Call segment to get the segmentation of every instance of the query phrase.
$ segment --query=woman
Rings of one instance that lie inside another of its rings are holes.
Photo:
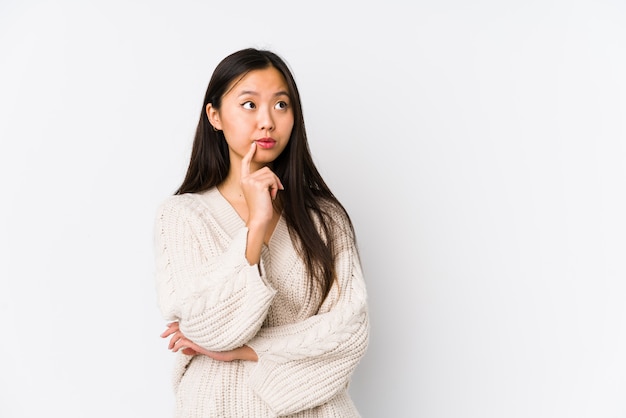
[[[155,230],[158,302],[165,319],[170,322],[161,337],[170,338],[169,347],[178,357],[174,375],[177,417],[359,417],[347,391],[350,377],[368,347],[369,329],[366,292],[352,225],[348,214],[326,185],[315,166],[309,151],[298,90],[287,64],[273,52],[249,48],[231,54],[217,66],[208,85],[186,176],[180,188],[158,208]]]

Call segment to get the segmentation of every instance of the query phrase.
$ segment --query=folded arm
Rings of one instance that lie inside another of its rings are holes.
[[[369,339],[369,322],[366,289],[360,264],[353,241],[349,241],[336,260],[338,278],[327,301],[323,305],[320,313],[298,323],[261,329],[248,344],[257,353],[259,360],[250,373],[249,382],[254,391],[279,415],[293,413],[323,404],[347,386],[351,375],[366,351]]]
[[[245,257],[246,235],[247,229],[243,228],[230,239],[220,235],[219,240],[211,234],[219,233],[201,216],[211,216],[189,205],[182,199],[169,199],[160,209],[156,220],[155,237],[157,264],[157,290],[159,305],[165,320],[179,322],[180,331],[190,340],[209,351],[226,351],[240,347],[257,333],[266,315],[275,292],[263,280],[264,269],[262,265],[250,266]]]

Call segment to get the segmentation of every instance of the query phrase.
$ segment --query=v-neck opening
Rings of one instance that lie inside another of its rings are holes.
[[[237,220],[241,227],[247,227],[246,223],[234,207],[226,198],[216,186],[204,192],[198,194],[204,205],[207,206],[203,199],[209,199],[211,194],[218,194],[217,200],[220,204],[222,206],[228,207],[228,211],[229,211],[232,218]],[[267,243],[263,242],[263,246],[270,247],[275,238],[279,229],[282,225],[284,221],[282,211],[280,212],[278,220],[275,224],[269,239]]]

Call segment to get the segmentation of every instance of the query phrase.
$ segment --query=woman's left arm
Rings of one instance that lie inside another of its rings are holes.
[[[338,279],[332,291],[340,294],[332,307],[325,303],[322,307],[326,311],[295,324],[261,329],[257,335],[246,344],[257,353],[259,363],[253,364],[249,378],[249,383],[258,396],[265,401],[272,410],[279,415],[290,414],[317,406],[326,402],[347,386],[350,376],[365,353],[369,342],[369,323],[366,288],[354,241],[350,234],[342,245],[343,249],[338,255],[336,262]]]
[[[175,352],[182,351],[182,353],[190,356],[199,355],[205,355],[215,360],[228,362],[238,360],[257,361],[258,357],[254,351],[249,346],[245,345],[231,350],[223,351],[210,351],[193,342],[182,333],[178,322],[172,322],[167,325],[167,329],[161,334],[162,338],[170,337],[170,342],[167,348]]]

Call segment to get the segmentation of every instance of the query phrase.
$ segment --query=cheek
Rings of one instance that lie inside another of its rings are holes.
[[[291,117],[287,117],[282,120],[281,121],[282,128],[287,131],[291,132],[293,129],[294,123],[294,119],[292,115]]]
[[[236,135],[245,133],[249,129],[250,123],[243,117],[234,115],[227,118],[223,120],[223,128],[225,132],[229,132]]]

